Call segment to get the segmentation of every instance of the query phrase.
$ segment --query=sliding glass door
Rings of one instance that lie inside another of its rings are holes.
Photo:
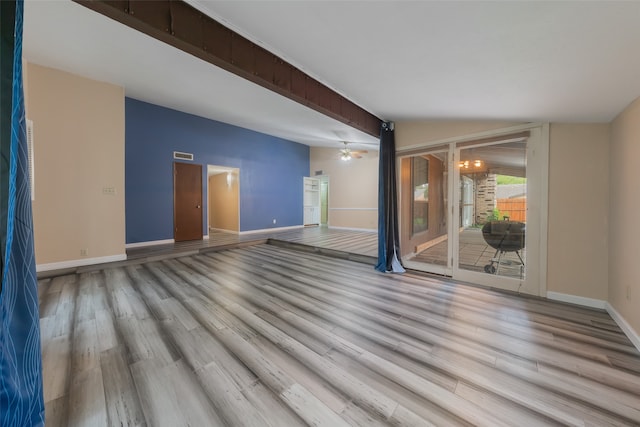
[[[546,206],[546,151],[540,148],[542,129],[533,129],[506,135],[450,143],[422,151],[414,150],[408,155],[399,155],[401,199],[401,248],[405,267],[450,276],[456,279],[489,286],[539,295],[546,285],[540,281],[541,261],[540,246],[543,233],[543,220],[547,216],[537,207]]]

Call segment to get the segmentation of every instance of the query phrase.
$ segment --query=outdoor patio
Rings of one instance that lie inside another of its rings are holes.
[[[472,271],[484,272],[484,266],[489,264],[496,251],[493,247],[489,246],[484,239],[480,228],[466,228],[461,230],[459,239],[460,243],[459,256],[460,268]],[[446,265],[448,239],[424,250],[408,260],[410,261],[438,265]],[[520,262],[515,252],[505,252],[497,275],[519,278],[521,277],[521,269]],[[525,259],[526,248],[519,252],[523,259]]]

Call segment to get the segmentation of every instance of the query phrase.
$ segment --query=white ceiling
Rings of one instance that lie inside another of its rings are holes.
[[[431,119],[488,119],[528,121],[608,122],[640,94],[640,2],[469,1],[218,1],[190,0],[192,5],[276,54],[384,120]],[[339,140],[374,143],[376,139],[244,80],[69,1],[25,1],[24,55],[29,61],[124,86],[127,96],[311,145],[340,147]]]

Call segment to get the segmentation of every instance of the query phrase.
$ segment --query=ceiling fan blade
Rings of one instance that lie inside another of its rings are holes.
[[[352,155],[350,156],[356,159],[360,159],[364,157],[361,155],[368,153],[368,151],[364,150],[352,150],[350,154]]]

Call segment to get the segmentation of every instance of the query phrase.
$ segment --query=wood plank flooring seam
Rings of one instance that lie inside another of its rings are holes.
[[[473,339],[473,334],[472,334],[465,336],[465,338],[469,338]],[[308,284],[309,284],[309,281],[305,282]]]
[[[243,320],[251,322],[254,327],[264,327],[264,325],[260,325],[255,323],[255,319],[252,319],[249,312],[245,312],[244,317],[243,315]],[[492,420],[491,423],[488,423],[485,425],[495,425],[499,424],[496,420]],[[444,400],[440,400],[441,404],[449,405]],[[306,359],[306,363],[314,363],[310,359]],[[242,313],[243,310],[238,304],[237,308]],[[458,409],[461,410],[461,402],[458,402]],[[295,346],[296,343],[292,342],[287,344]],[[277,339],[274,343],[278,343]],[[489,415],[485,414],[485,418]],[[397,378],[401,380],[400,376]],[[285,349],[289,349],[286,346]],[[423,383],[424,386],[427,383]],[[474,421],[478,421],[476,418]],[[377,361],[380,363],[380,360]],[[486,423],[484,420],[483,423]],[[452,396],[449,397],[452,398]],[[467,415],[470,416],[472,415]]]
[[[467,338],[468,338],[468,337],[467,336]]]
[[[626,349],[626,351],[631,352],[633,354],[634,351],[638,351],[636,350],[632,346],[628,345],[630,346],[626,346],[627,351]]]
[[[331,383],[355,397],[359,402],[383,417],[388,418],[392,412],[389,408],[390,402],[386,404],[386,408],[384,411],[379,405],[384,399],[373,390],[369,389],[367,394],[363,394],[356,389],[365,387],[364,384],[352,383],[353,379],[345,372],[341,372],[340,375],[336,375],[335,366],[331,369],[323,368],[326,376],[331,379]],[[295,341],[282,337],[279,339],[275,339],[267,332],[267,337],[275,344],[288,353],[293,351],[294,358],[303,357],[306,364],[311,364],[317,368],[323,366],[326,362],[317,355],[313,356],[314,352]],[[275,332],[267,327],[267,323],[262,321],[252,313],[236,303],[226,302],[226,297],[219,297],[217,293],[210,296],[219,303],[229,309],[243,321],[248,323],[255,331],[256,327],[263,335],[268,331]],[[397,402],[392,406],[395,408]]]
[[[202,389],[208,397],[211,404],[221,412],[224,419],[232,425],[264,425],[269,424],[266,420],[253,411],[252,406],[247,406],[242,386],[236,386],[231,384],[236,384],[232,378],[218,365],[215,359],[201,367],[197,367],[192,363],[192,359],[184,355],[181,350],[182,358],[195,375]],[[166,321],[162,321],[161,325],[167,336],[172,337],[175,335],[167,327]],[[225,404],[218,402],[215,398],[221,396]],[[150,307],[150,310],[157,311],[155,307]],[[133,282],[139,284],[139,280]],[[175,343],[175,337],[171,340]],[[156,316],[160,313],[155,312]]]
[[[72,381],[72,375],[71,371],[72,363],[72,358],[74,346],[71,337],[73,337],[74,320],[76,311],[75,302],[78,290],[77,281],[73,281],[73,295],[70,302],[72,306],[70,311],[71,315],[69,320],[67,333],[61,336],[67,335],[70,339],[68,346],[68,359],[63,362],[66,365],[64,369],[66,375],[64,379],[62,388],[63,390],[59,396],[56,396],[57,399],[62,399],[63,404],[57,405],[63,408],[56,408],[59,413],[56,418],[60,423],[60,426],[68,425],[69,413],[69,408],[68,395],[69,397]],[[45,376],[44,387],[45,385],[44,394],[46,407],[51,408],[47,399],[50,389],[47,385],[46,378]],[[62,292],[65,288],[69,289],[65,282],[60,292]],[[46,341],[43,347],[43,351],[46,351]],[[60,306],[61,301],[58,301],[58,309]],[[56,354],[52,357],[59,357],[61,356]],[[60,277],[59,281],[62,282],[64,279]],[[43,367],[46,366],[44,362],[43,360]]]
[[[164,363],[169,362],[169,368],[174,362],[179,369],[188,364],[180,348],[176,343],[167,327],[165,322],[161,321],[161,317],[158,311],[159,306],[151,304],[146,304],[146,308],[152,315],[162,341],[167,348],[171,348],[176,355],[170,358],[175,362],[168,360]],[[195,397],[200,403],[201,415],[207,413],[212,414],[214,403],[203,387],[193,369],[191,369],[187,372],[188,380],[192,385],[190,389],[196,392]],[[132,288],[137,288],[138,292],[142,292],[141,285],[141,280],[134,270],[129,269],[126,273],[130,280]],[[199,385],[194,388],[195,383]]]
[[[243,245],[234,249],[195,242],[163,248],[172,252],[39,281],[39,288],[47,425],[137,425],[141,426],[208,425],[214,426],[391,425],[540,425],[621,426],[640,425],[640,353],[630,347],[628,340],[606,312],[589,310],[413,274],[388,276],[335,251],[362,251],[372,236],[349,234],[312,229],[278,234],[303,244],[325,245],[324,252],[337,258],[325,257],[322,251],[296,252],[291,245]]]
[[[243,362],[252,369],[252,371],[258,375],[278,396],[282,395],[283,391],[288,389],[290,385],[283,386],[273,382],[270,372],[280,372],[280,376],[285,376],[285,381],[289,384],[295,384],[292,380],[287,378],[287,376],[265,359],[259,359],[263,365],[258,365],[253,357],[248,356],[252,353],[259,353],[253,350],[249,342],[242,340],[238,340],[239,334],[234,341],[229,339],[232,337],[225,333],[225,331],[231,331],[232,327],[221,329],[213,328],[209,322],[202,322],[207,329],[217,337],[221,339],[223,343],[237,355],[241,355]],[[282,400],[288,405],[290,405],[291,409],[304,419],[304,414],[301,414],[298,405],[302,402],[298,399],[287,399],[291,396],[285,395]],[[319,406],[318,402],[310,403],[315,407]]]

